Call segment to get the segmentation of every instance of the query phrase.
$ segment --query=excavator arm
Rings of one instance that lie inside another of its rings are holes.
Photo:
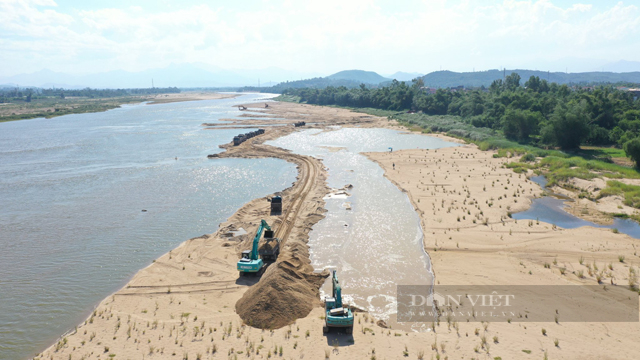
[[[250,258],[252,260],[258,260],[259,258],[258,253],[259,241],[262,235],[264,229],[271,230],[270,226],[269,226],[265,220],[261,220],[261,223],[257,231],[253,241],[253,245]]]
[[[336,307],[340,308],[344,305],[342,305],[341,292],[341,287],[339,283],[336,270],[333,270],[332,278],[333,284],[333,294],[332,294],[336,302]]]

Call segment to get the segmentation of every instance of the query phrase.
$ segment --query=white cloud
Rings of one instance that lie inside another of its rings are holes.
[[[292,69],[329,72],[349,68],[364,68],[383,72],[436,70],[440,65],[450,69],[493,68],[512,62],[514,67],[533,58],[590,57],[608,56],[612,61],[622,58],[615,53],[616,46],[623,55],[635,44],[640,26],[640,13],[636,6],[618,2],[597,10],[592,5],[579,3],[563,6],[554,0],[489,2],[477,0],[458,1],[455,5],[442,0],[418,2],[407,9],[399,3],[392,7],[370,0],[328,0],[320,2],[266,2],[236,10],[208,5],[189,6],[178,10],[147,12],[140,6],[61,12],[52,0],[0,0],[0,57],[6,74],[50,68],[63,71],[103,71],[117,69],[137,70],[165,66],[172,62],[203,62],[229,68],[256,68],[274,66]]]

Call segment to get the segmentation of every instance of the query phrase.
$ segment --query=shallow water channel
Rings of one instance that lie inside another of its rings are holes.
[[[584,226],[590,226],[600,228],[618,229],[619,232],[624,233],[635,238],[640,238],[640,225],[632,220],[626,219],[614,218],[613,224],[607,225],[602,225],[578,218],[564,210],[566,200],[548,196],[534,199],[530,208],[525,211],[513,214],[512,218],[519,220],[538,220],[552,224],[567,229],[578,228]],[[536,176],[529,179],[538,184],[544,189],[547,182],[544,176]]]
[[[396,285],[430,285],[433,281],[429,258],[423,248],[423,235],[419,223],[419,218],[405,194],[384,177],[384,172],[377,164],[359,153],[363,152],[384,151],[415,148],[430,149],[449,147],[458,145],[436,138],[385,129],[342,128],[334,131],[308,130],[297,132],[269,143],[295,152],[320,158],[328,169],[328,185],[337,190],[350,183],[354,188],[346,189],[347,195],[328,196],[326,200],[327,216],[312,228],[309,243],[313,266],[317,269],[337,269],[346,302],[367,310],[377,318],[383,319],[395,328],[400,326],[395,323]],[[328,280],[323,289],[326,294],[331,292],[331,284]]]

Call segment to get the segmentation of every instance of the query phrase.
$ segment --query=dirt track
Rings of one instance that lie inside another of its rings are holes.
[[[219,351],[231,351],[242,346],[218,340],[224,334],[221,323],[231,324],[242,333],[251,331],[246,325],[262,328],[280,328],[299,319],[308,325],[299,325],[300,330],[320,331],[321,327],[311,320],[307,321],[309,314],[320,310],[319,288],[328,274],[315,272],[309,260],[308,234],[314,224],[324,217],[324,197],[329,191],[326,184],[326,171],[320,160],[264,144],[264,142],[302,129],[293,127],[290,123],[302,120],[307,121],[310,127],[323,128],[327,126],[356,124],[365,127],[376,127],[386,120],[344,110],[285,103],[272,103],[266,111],[263,104],[250,105],[251,111],[284,118],[290,124],[283,126],[265,126],[266,132],[238,146],[222,145],[226,150],[210,159],[229,157],[259,158],[274,157],[296,164],[298,168],[298,178],[292,186],[278,193],[283,199],[283,215],[270,215],[270,204],[265,197],[252,200],[239,209],[213,233],[188,240],[136,274],[125,287],[102,301],[91,316],[72,333],[65,336],[65,341],[56,351],[56,343],[44,352],[46,358],[68,358],[69,353],[76,357],[95,358],[109,348],[110,353],[140,358],[153,352],[162,354],[211,353],[210,341],[202,342],[203,330],[206,322],[208,328],[207,337],[215,338]],[[282,240],[281,252],[277,262],[269,266],[261,278],[238,276],[236,265],[241,251],[250,248],[253,237],[261,219],[267,220]],[[273,120],[233,119],[235,125],[260,125],[273,124]],[[232,231],[244,228],[247,233],[239,236]],[[185,318],[198,319],[196,323],[187,324]],[[259,335],[254,332],[252,338]]]
[[[277,237],[281,239],[281,252],[277,262],[269,266],[258,282],[250,288],[236,304],[236,311],[245,322],[254,326],[264,328],[279,328],[307,315],[313,307],[319,305],[319,288],[329,273],[315,273],[310,263],[307,245],[308,233],[313,225],[322,218],[325,211],[323,197],[330,191],[326,184],[326,175],[319,160],[308,156],[298,155],[283,149],[263,144],[267,139],[273,139],[294,131],[292,126],[267,129],[266,133],[251,139],[238,146],[224,146],[228,150],[217,157],[271,157],[283,159],[297,165],[299,174],[296,183],[290,188],[282,192],[283,202],[283,214],[276,217],[272,222]],[[251,245],[250,236],[238,246],[238,253],[242,250],[249,249]]]

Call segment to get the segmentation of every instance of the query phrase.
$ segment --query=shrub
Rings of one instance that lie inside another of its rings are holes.
[[[536,159],[535,155],[531,154],[532,153],[528,153],[521,157],[520,161],[523,162],[532,162],[536,160]]]
[[[635,138],[631,140],[630,140],[625,143],[624,142],[623,148],[627,156],[628,157],[633,160],[636,164],[637,167],[640,162],[640,138]]]

